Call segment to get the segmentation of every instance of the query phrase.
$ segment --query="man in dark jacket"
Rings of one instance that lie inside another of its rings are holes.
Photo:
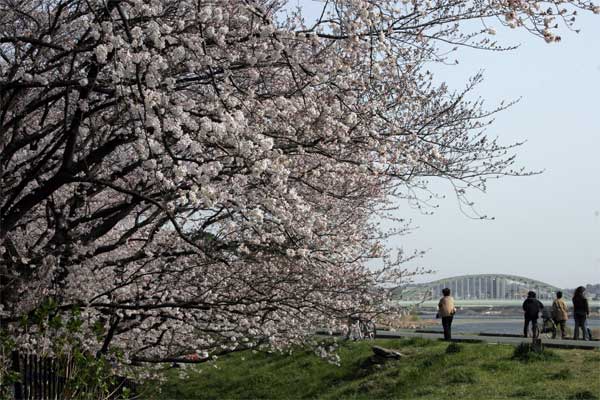
[[[540,313],[544,307],[542,303],[536,298],[536,293],[529,290],[527,299],[524,302],[522,307],[524,311],[524,317],[525,321],[524,326],[524,337],[528,337],[528,329],[530,322],[532,325],[532,330],[534,334],[534,337],[537,337],[538,333],[537,321]]]

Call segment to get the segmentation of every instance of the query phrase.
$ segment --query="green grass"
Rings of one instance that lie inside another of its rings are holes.
[[[341,366],[332,365],[314,355],[312,351],[298,350],[289,355],[246,351],[225,356],[213,363],[194,366],[183,369],[169,369],[166,373],[167,380],[161,385],[148,383],[142,397],[156,399],[373,399],[397,398],[404,399],[438,399],[442,398],[473,399],[600,399],[600,355],[599,351],[573,350],[553,350],[549,357],[522,360],[514,358],[515,350],[514,346],[464,343],[459,346],[438,341],[411,339],[407,340],[377,340],[374,344],[399,350],[406,356],[398,361],[389,361],[384,366],[369,364],[372,342],[350,342],[340,345]],[[187,378],[179,377],[183,371]]]
[[[536,351],[530,343],[522,343],[514,348],[514,349],[512,358],[523,362],[557,361],[561,360],[560,356],[555,352],[551,350],[545,349],[540,350],[542,351]]]

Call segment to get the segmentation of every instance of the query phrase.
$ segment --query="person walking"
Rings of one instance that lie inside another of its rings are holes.
[[[566,304],[563,298],[563,293],[559,290],[556,294],[556,298],[553,302],[552,307],[552,317],[556,325],[560,328],[561,334],[561,338],[564,339],[566,338],[566,323],[568,319],[568,309]],[[553,334],[554,339],[557,335],[557,330],[555,330]]]
[[[587,327],[587,318],[589,315],[589,306],[588,301],[584,294],[586,288],[580,285],[575,291],[572,299],[573,303],[574,311],[573,309],[575,323],[574,334],[574,340],[578,340],[579,334],[579,329],[583,330],[583,340],[589,339],[591,340]]]
[[[451,290],[448,288],[444,288],[442,291],[443,296],[440,300],[438,304],[438,315],[441,317],[444,334],[444,340],[451,340],[451,326],[456,309],[454,304],[454,300],[451,294]]]
[[[539,316],[539,313],[543,310],[544,306],[536,297],[536,293],[529,290],[527,299],[523,303],[522,307],[524,311],[524,337],[528,337],[528,330],[530,322],[532,326],[533,337],[537,339],[539,332],[537,324]]]

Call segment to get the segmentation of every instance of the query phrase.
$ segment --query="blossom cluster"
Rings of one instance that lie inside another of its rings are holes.
[[[570,28],[573,9],[599,10],[593,4],[574,0],[457,2],[352,0],[326,2],[320,19],[310,22],[280,1],[130,0],[92,1],[0,0],[0,272],[3,276],[2,311],[21,347],[57,352],[55,337],[74,336],[80,345],[91,352],[124,354],[124,363],[182,358],[202,361],[222,352],[265,345],[280,349],[303,341],[318,328],[337,330],[349,315],[384,312],[388,286],[412,275],[384,247],[386,236],[406,229],[400,220],[396,231],[384,233],[373,216],[382,216],[401,199],[418,205],[427,188],[426,177],[452,179],[462,200],[466,188],[484,189],[488,177],[524,172],[513,167],[512,145],[504,146],[484,134],[494,110],[483,111],[481,101],[468,101],[466,95],[482,78],[475,76],[461,93],[437,83],[427,68],[429,62],[443,61],[446,44],[499,49],[488,37],[497,31],[487,25],[479,32],[465,34],[462,21],[495,21],[528,31],[555,42],[558,19]],[[77,318],[76,333],[53,317]],[[33,316],[50,301],[53,306],[45,321]],[[378,259],[376,268],[366,263]]]

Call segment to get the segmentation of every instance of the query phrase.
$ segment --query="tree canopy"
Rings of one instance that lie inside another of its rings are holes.
[[[461,199],[469,188],[484,189],[487,178],[524,172],[513,167],[512,145],[502,145],[484,131],[494,113],[506,107],[484,110],[481,100],[469,100],[467,94],[482,78],[476,75],[461,92],[453,92],[427,70],[430,63],[445,62],[444,53],[456,45],[495,50],[506,49],[495,42],[493,24],[526,30],[548,42],[560,40],[559,29],[572,29],[577,10],[600,12],[590,1],[470,0],[405,1],[367,0],[324,1],[318,19],[303,19],[303,12],[279,0],[0,0],[0,259],[2,319],[21,346],[52,352],[70,325],[62,322],[77,320],[77,343],[94,353],[106,354],[118,348],[125,361],[161,361],[199,352],[201,361],[212,353],[265,344],[279,348],[301,341],[317,327],[335,327],[340,318],[358,312],[377,312],[386,298],[383,282],[396,282],[411,273],[384,250],[385,233],[374,219],[400,200],[417,202],[429,176],[452,180]],[[371,258],[380,258],[379,267],[366,267]]]

